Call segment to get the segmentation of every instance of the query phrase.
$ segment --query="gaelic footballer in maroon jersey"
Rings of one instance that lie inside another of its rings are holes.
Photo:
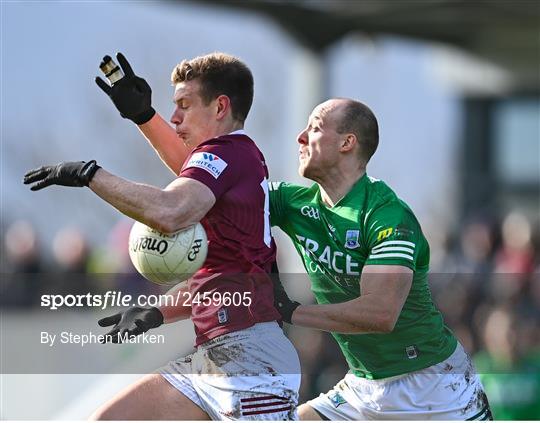
[[[98,85],[113,101],[123,116],[133,120],[177,178],[164,189],[129,182],[101,170],[97,171],[90,187],[120,210],[155,229],[170,234],[202,220],[210,242],[206,265],[193,279],[172,287],[169,294],[191,299],[191,304],[160,305],[160,307],[132,307],[121,313],[107,317],[104,326],[114,326],[110,331],[139,333],[190,317],[195,324],[197,348],[193,354],[175,359],[136,382],[106,403],[91,416],[95,419],[120,420],[235,420],[247,415],[250,420],[296,420],[301,370],[298,355],[278,324],[279,315],[273,307],[273,288],[269,273],[275,254],[269,228],[269,201],[263,157],[253,142],[241,132],[253,101],[253,77],[248,67],[237,58],[219,52],[181,61],[173,70],[171,80],[174,86],[174,110],[170,120],[174,129],[151,107],[151,89],[145,80],[135,75],[129,64],[122,55],[116,55],[126,76],[112,87],[98,80]],[[240,306],[227,301],[227,295],[251,294],[251,303]],[[212,301],[204,301],[210,293]]]
[[[242,298],[251,297],[250,305],[216,305],[213,301],[208,307],[198,302],[192,302],[192,320],[195,326],[197,345],[217,336],[249,327],[257,323],[281,319],[273,305],[273,289],[269,273],[276,254],[275,244],[270,234],[268,206],[267,170],[263,155],[252,140],[241,131],[236,132],[201,143],[186,160],[179,176],[195,179],[205,184],[215,195],[216,203],[201,221],[208,236],[208,254],[204,265],[188,283],[192,299],[198,293],[220,293],[222,299],[224,293],[239,293]]]

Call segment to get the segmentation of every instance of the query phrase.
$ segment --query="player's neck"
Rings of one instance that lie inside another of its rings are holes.
[[[353,172],[330,172],[318,181],[322,200],[325,205],[332,207],[348,194],[352,188],[365,173],[365,168],[363,168],[359,171]]]
[[[221,134],[219,135],[226,135],[236,131],[244,129],[243,128],[243,124],[237,121],[230,121],[223,124],[220,129]]]
[[[216,138],[230,134],[233,132],[243,129],[243,124],[237,121],[231,120],[221,122],[215,126],[211,131],[207,132],[205,137],[201,140],[201,143],[207,140],[211,139]]]

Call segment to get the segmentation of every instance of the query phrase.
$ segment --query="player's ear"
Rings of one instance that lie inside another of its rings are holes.
[[[356,147],[357,142],[357,138],[355,134],[349,133],[350,134],[345,134],[341,141],[340,150],[342,152],[346,152],[351,150]]]
[[[218,120],[222,119],[226,116],[228,111],[229,111],[231,106],[229,97],[225,95],[221,95],[217,97],[216,102],[216,116]]]

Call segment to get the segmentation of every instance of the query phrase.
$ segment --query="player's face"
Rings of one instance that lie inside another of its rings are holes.
[[[331,100],[317,106],[313,111],[309,118],[307,126],[298,136],[297,140],[299,144],[299,174],[307,178],[318,180],[320,176],[324,176],[326,170],[334,166],[339,158],[339,145],[341,136],[336,130],[336,117],[335,119],[337,104]]]
[[[215,113],[217,108],[213,101],[206,105],[200,95],[200,83],[196,80],[191,80],[176,84],[174,97],[175,109],[170,121],[174,124],[177,135],[186,146],[193,148],[197,146],[201,143],[218,135],[217,130],[217,122]]]

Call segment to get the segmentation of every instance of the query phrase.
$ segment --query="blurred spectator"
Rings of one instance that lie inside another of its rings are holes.
[[[90,250],[85,235],[77,228],[71,227],[67,227],[60,230],[53,239],[52,248],[55,267],[54,271],[49,274],[50,278],[46,290],[50,293],[65,295],[68,294],[83,294],[95,292],[95,286],[92,281],[87,275],[87,263]]]
[[[11,273],[35,273],[42,270],[40,251],[36,233],[32,225],[26,221],[16,221],[7,229],[4,240],[8,267],[6,270]]]
[[[25,307],[36,304],[38,296],[33,282],[42,270],[42,263],[41,252],[36,232],[33,227],[29,222],[20,220],[15,222],[8,227],[4,239],[4,247],[6,262],[2,272],[6,272],[3,278],[1,286],[0,304],[4,307],[6,306],[15,307]]]
[[[485,220],[477,220],[466,225],[462,228],[460,241],[461,253],[458,269],[459,273],[468,273],[481,274],[490,272],[492,268],[491,257],[494,246],[493,231],[490,224]]]
[[[52,247],[54,258],[60,270],[67,273],[86,273],[86,265],[89,253],[89,249],[85,237],[81,231],[76,228],[68,227],[60,230],[56,235],[53,241]]]
[[[535,343],[535,334],[537,327],[534,322],[525,320],[514,311],[506,307],[499,307],[492,310],[486,320],[482,336],[485,349],[475,355],[474,360],[489,398],[494,418],[508,420],[532,419],[540,417],[540,351]]]
[[[532,246],[532,230],[531,225],[527,218],[522,214],[517,212],[512,212],[505,217],[502,226],[502,247],[496,257],[496,261],[495,272],[504,273],[519,273],[523,274],[532,272],[534,268],[534,252]]]
[[[491,294],[493,298],[499,301],[508,301],[519,302],[518,296],[526,290],[529,278],[534,269],[534,252],[532,247],[531,238],[532,232],[531,225],[525,216],[517,212],[512,212],[506,216],[503,222],[501,231],[502,239],[502,245],[495,257],[495,262],[494,275],[491,285]]]

